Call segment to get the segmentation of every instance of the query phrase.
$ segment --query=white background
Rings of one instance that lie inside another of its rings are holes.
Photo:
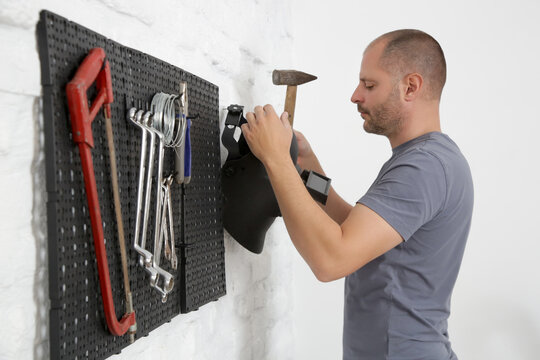
[[[401,28],[416,28],[428,32],[439,41],[446,55],[448,75],[441,105],[442,131],[454,139],[468,159],[472,171],[476,194],[472,227],[453,297],[449,331],[454,350],[461,359],[537,359],[540,342],[540,237],[538,227],[540,220],[540,150],[537,143],[540,130],[540,3],[536,1],[343,1],[319,2],[299,0],[293,6],[294,44],[297,68],[316,75],[320,78],[298,88],[295,127],[306,135],[315,149],[328,176],[332,177],[335,188],[352,204],[368,189],[383,163],[392,154],[386,138],[364,133],[361,119],[350,99],[357,82],[362,53],[367,44],[382,33]],[[298,359],[337,359],[341,349],[343,298],[343,282],[319,285],[297,255],[295,267],[295,321],[298,333],[295,352]]]
[[[472,229],[455,291],[449,330],[454,349],[461,359],[537,359],[540,342],[540,273],[537,259],[540,255],[540,237],[538,233],[540,193],[538,148],[540,83],[540,4],[536,1],[399,1],[215,0],[209,1],[83,0],[0,0],[0,41],[3,56],[0,62],[0,227],[2,238],[0,245],[0,359],[48,359],[48,274],[40,72],[35,33],[39,11],[47,8],[122,44],[149,54],[205,78],[220,87],[220,106],[238,103],[248,107],[269,102],[282,109],[285,89],[271,85],[271,73],[274,68],[292,68],[318,75],[319,80],[299,87],[295,126],[309,138],[336,189],[352,204],[367,190],[383,162],[391,155],[387,139],[364,133],[361,119],[349,99],[356,85],[363,49],[378,35],[399,28],[419,28],[433,35],[442,45],[448,62],[448,79],[441,106],[442,129],[456,141],[470,162],[475,184],[476,198]],[[343,281],[326,284],[318,283],[293,248],[280,219],[268,234],[263,255],[251,255],[226,235],[227,296],[193,313],[178,316],[130,346],[115,358],[157,359],[341,359]]]

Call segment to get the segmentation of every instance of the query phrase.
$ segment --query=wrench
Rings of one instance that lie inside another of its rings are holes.
[[[170,176],[163,180],[162,188],[163,190],[163,202],[161,220],[162,223],[160,237],[164,237],[165,241],[164,240],[165,248],[165,258],[170,261],[171,259],[171,247],[169,243],[167,231],[167,212],[166,203],[168,206],[168,193],[170,189],[167,185],[168,180]]]
[[[173,218],[172,197],[171,193],[170,188],[173,182],[174,178],[172,175],[168,180],[167,185],[169,189],[167,192],[167,201],[169,221],[170,232],[170,236],[171,258],[170,260],[172,268],[176,270],[177,269],[178,261],[175,249],[174,229],[173,222]]]
[[[145,214],[145,223],[147,223],[150,198],[149,194],[151,191],[151,181],[153,166],[154,151],[155,137],[157,135],[159,139],[159,146],[158,163],[156,187],[156,210],[154,234],[154,255],[152,260],[152,266],[157,272],[159,276],[151,276],[150,281],[150,285],[158,290],[162,295],[162,302],[166,302],[168,293],[174,288],[174,279],[173,275],[163,269],[159,265],[159,261],[161,249],[159,240],[161,211],[160,213],[162,198],[162,174],[164,151],[163,138],[163,134],[153,128],[151,122],[156,121],[153,116],[147,118],[145,123],[142,123],[143,127],[151,134],[151,145],[150,154],[151,162],[149,168],[147,180],[147,186]],[[163,276],[163,285],[160,287],[160,276]]]
[[[175,250],[174,235],[173,220],[172,205],[171,186],[174,180],[174,175],[170,175],[170,176],[164,179],[163,185],[164,189],[164,193],[163,197],[164,201],[162,213],[162,221],[160,238],[164,236],[165,242],[165,256],[167,260],[169,260],[173,269],[177,269],[177,258]],[[167,219],[167,214],[168,216],[168,222]]]
[[[139,245],[140,227],[142,201],[144,189],[144,177],[146,166],[145,166],[147,142],[146,140],[147,136],[147,131],[140,123],[143,111],[141,110],[137,111],[134,107],[128,110],[128,119],[141,129],[142,134],[141,147],[141,156],[139,176],[136,217],[134,240],[134,248],[140,256],[139,259],[139,264],[145,268],[149,272],[151,276],[157,274],[151,267],[153,258],[153,254],[146,250],[143,246]],[[145,234],[144,229],[142,234]]]
[[[152,116],[151,112],[145,112],[141,110],[135,113],[135,121],[138,126],[142,128],[144,132],[150,134],[150,149],[149,151],[146,181],[145,202],[143,218],[143,228],[141,233],[140,248],[145,249],[146,245],[146,238],[148,221],[150,209],[152,182],[155,148],[155,136],[159,135],[150,125]],[[150,273],[150,282],[151,286],[156,288],[162,295],[162,302],[166,301],[168,293],[172,290],[174,282],[171,274],[160,268],[155,268],[155,256],[145,250],[148,254],[152,255],[150,259],[149,256],[141,257],[140,262],[145,265],[145,269]],[[160,274],[164,277],[164,287],[158,286]],[[160,157],[160,163],[162,163],[163,154],[161,152]],[[156,184],[160,184],[160,179]],[[158,199],[162,196],[158,194]],[[160,173],[158,170],[158,179]],[[140,179],[139,184],[143,181]]]

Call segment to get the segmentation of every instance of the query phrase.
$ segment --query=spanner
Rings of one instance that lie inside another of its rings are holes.
[[[147,179],[147,192],[146,194],[147,200],[145,211],[145,223],[147,221],[150,197],[149,195],[151,187],[151,178],[153,167],[154,148],[152,147],[155,143],[155,136],[157,135],[159,139],[159,146],[158,163],[156,187],[156,210],[154,234],[154,254],[152,263],[152,267],[156,270],[159,275],[163,277],[163,285],[161,288],[160,285],[159,276],[151,277],[150,282],[151,286],[157,289],[162,295],[162,301],[166,302],[168,293],[174,288],[174,280],[173,275],[163,269],[159,266],[160,250],[158,253],[160,226],[161,211],[160,213],[162,198],[162,173],[164,153],[163,134],[152,127],[151,121],[156,121],[153,115],[152,117],[148,117],[146,122],[141,124],[144,128],[150,132],[151,138],[151,142],[150,157],[152,162],[148,173],[150,180]]]
[[[171,175],[163,180],[163,186],[164,190],[163,201],[163,206],[161,224],[162,222],[160,238],[164,237],[165,249],[165,258],[170,261],[171,265],[173,269],[177,269],[177,258],[175,250],[172,205],[172,198],[170,189],[172,184],[175,176]],[[168,222],[167,219],[167,214],[168,216]]]
[[[147,168],[145,163],[146,159],[147,145],[147,130],[140,124],[143,112],[145,111],[141,110],[137,111],[135,108],[131,108],[128,112],[128,119],[141,128],[142,135],[141,144],[141,157],[139,174],[137,202],[136,219],[134,239],[134,248],[140,256],[139,261],[140,265],[144,267],[149,272],[151,276],[157,273],[152,267],[153,254],[148,251],[143,246],[139,245],[140,228],[140,224],[142,208],[142,202],[144,190],[144,176],[146,168]],[[145,234],[145,229],[143,229],[143,234]]]
[[[140,235],[141,239],[138,248],[140,256],[140,262],[150,274],[150,280],[151,286],[156,288],[162,294],[162,302],[166,301],[168,293],[172,290],[174,282],[171,274],[160,268],[155,268],[155,256],[146,249],[146,239],[148,220],[150,209],[153,169],[155,149],[155,136],[159,134],[150,125],[152,115],[151,112],[137,111],[134,109],[129,112],[130,119],[143,130],[143,134],[150,133],[150,147],[148,159],[148,164],[146,167],[146,180],[145,203],[143,215],[143,227]],[[143,169],[139,171],[139,186],[141,187],[144,176],[140,177],[144,172],[144,158],[146,155],[146,146],[144,146],[144,155],[141,155],[141,164]],[[140,221],[140,217],[142,201],[142,191],[139,191],[138,198],[138,209],[136,221]],[[163,288],[158,286],[160,274],[164,277],[164,284]],[[160,145],[160,163],[157,168],[161,168],[161,164],[163,160],[162,147]],[[158,169],[158,179],[157,183],[161,188],[161,169]],[[157,199],[161,198],[160,190],[158,192]],[[146,136],[144,136],[143,141],[146,145]],[[139,234],[137,230],[137,241]]]

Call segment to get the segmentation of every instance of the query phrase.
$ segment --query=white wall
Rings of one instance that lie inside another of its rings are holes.
[[[295,65],[301,70],[317,75],[319,80],[298,88],[295,126],[307,136],[338,191],[352,204],[366,191],[383,163],[391,154],[388,141],[384,138],[365,133],[362,128],[362,120],[349,100],[357,82],[362,53],[367,44],[382,33],[401,28],[419,28],[431,34],[442,44],[448,62],[448,79],[441,106],[442,127],[458,144],[468,159],[473,173],[476,195],[473,223],[460,274],[454,292],[449,330],[454,349],[461,359],[537,359],[540,342],[540,275],[540,235],[538,229],[540,218],[540,150],[537,143],[540,130],[539,92],[540,74],[540,3],[536,1],[352,1],[319,2],[298,0],[293,5]],[[296,255],[295,276],[295,323],[297,327],[295,359],[338,359],[341,355],[343,284],[318,284],[302,261]]]
[[[2,239],[0,246],[0,359],[45,359],[49,357],[48,308],[48,279],[42,114],[40,107],[40,68],[35,33],[40,9],[48,9],[106,36],[122,44],[147,53],[184,69],[218,85],[220,89],[220,106],[238,103],[251,107],[265,101],[283,105],[283,89],[276,89],[270,80],[274,66],[287,66],[292,58],[291,17],[290,6],[285,0],[243,1],[239,0],[189,1],[124,1],[116,0],[32,1],[1,0],[0,5],[0,43],[2,47],[0,74],[0,107],[2,114],[0,129],[0,220]],[[216,302],[201,307],[199,311],[177,317],[126,348],[117,358],[156,359],[286,359],[292,356],[294,341],[292,318],[292,251],[283,229],[278,226],[270,232],[264,254],[256,257],[225,236],[227,295]]]

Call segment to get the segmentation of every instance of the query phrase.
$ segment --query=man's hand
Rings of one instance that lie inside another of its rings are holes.
[[[247,124],[242,125],[241,128],[245,138],[253,154],[266,166],[270,162],[283,163],[285,160],[291,162],[290,149],[293,131],[288,120],[288,115],[285,111],[279,118],[271,105],[265,105],[264,107],[256,106],[253,112],[246,113]]]

